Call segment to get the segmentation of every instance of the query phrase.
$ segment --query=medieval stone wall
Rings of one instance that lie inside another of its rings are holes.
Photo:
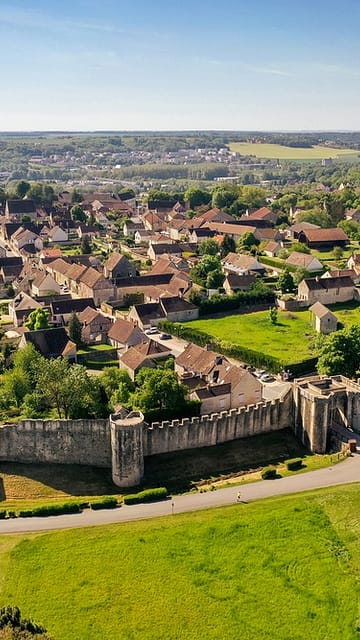
[[[101,467],[111,467],[110,425],[108,419],[90,420],[32,420],[28,419],[15,424],[0,425],[0,461],[8,461],[32,463],[51,463],[89,465]]]

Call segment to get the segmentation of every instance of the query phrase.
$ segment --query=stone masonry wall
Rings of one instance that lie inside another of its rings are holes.
[[[110,425],[108,419],[92,420],[29,420],[22,421],[17,424],[10,424],[0,425],[0,461],[8,461],[34,463],[48,463],[88,465],[111,468],[111,463]]]
[[[171,422],[154,423],[150,426],[145,427],[143,433],[143,450],[144,456],[148,456],[180,450],[211,446],[233,440],[278,430],[293,426],[293,408],[292,392],[290,391],[284,398],[258,404],[209,415],[205,415],[191,419],[175,420]]]

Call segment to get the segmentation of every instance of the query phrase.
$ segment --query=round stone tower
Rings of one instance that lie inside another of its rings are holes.
[[[115,415],[110,416],[111,447],[112,453],[112,477],[114,484],[122,488],[126,488],[138,485],[140,483],[144,473],[143,440],[143,431],[144,415],[139,411],[133,411],[125,416]]]

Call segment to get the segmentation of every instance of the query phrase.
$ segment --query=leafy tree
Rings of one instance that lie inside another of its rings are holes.
[[[343,257],[343,249],[339,246],[334,246],[332,253],[334,257],[334,259],[338,261],[339,260]]]
[[[82,195],[78,190],[74,189],[71,194],[71,202],[75,204],[80,202],[83,200],[83,196]]]
[[[298,286],[302,280],[306,277],[307,273],[306,269],[304,267],[300,267],[296,269],[296,270],[292,275],[295,285]]]
[[[3,374],[3,380],[2,391],[9,404],[15,403],[16,407],[20,407],[24,398],[31,390],[29,380],[24,372],[19,369],[14,369],[7,371]]]
[[[352,220],[341,220],[338,224],[337,226],[343,229],[344,231],[350,239],[354,240],[358,240],[360,237],[360,225],[359,223]]]
[[[284,269],[284,270],[280,275],[277,283],[278,287],[282,293],[291,293],[295,291],[295,285],[294,280],[291,273],[290,273],[288,269]]]
[[[353,325],[348,328],[342,329],[327,336],[320,350],[317,369],[320,374],[331,375],[341,374],[348,377],[352,378],[359,374],[360,366],[360,326]]]
[[[69,324],[69,334],[70,340],[71,340],[77,345],[81,345],[82,343],[82,325],[77,314],[73,312],[70,319]]]
[[[206,287],[209,289],[216,289],[222,286],[222,285],[224,281],[224,275],[222,271],[223,270],[217,269],[216,270],[210,271],[207,276],[206,281]]]
[[[185,202],[188,202],[191,209],[195,209],[197,207],[210,203],[211,199],[211,194],[206,190],[199,187],[191,187],[184,193],[184,198]]]
[[[15,193],[16,197],[22,199],[27,194],[31,187],[30,183],[24,180],[21,180],[16,184],[15,189]]]
[[[240,252],[245,250],[246,251],[250,251],[253,247],[257,247],[260,243],[258,239],[256,238],[252,232],[245,232],[239,239],[237,243],[237,250]]]
[[[103,411],[101,404],[100,387],[97,379],[91,376],[87,373],[86,368],[78,364],[70,365],[66,359],[61,358],[50,360],[44,359],[41,367],[38,372],[36,391],[43,399],[49,407],[55,407],[59,418],[72,418],[93,417],[101,415]]]
[[[119,190],[118,194],[121,200],[123,200],[135,198],[136,195],[134,189],[133,189],[130,187],[124,187]]]
[[[239,195],[239,189],[234,185],[222,185],[213,189],[212,198],[212,206],[221,209],[225,207],[230,207],[237,199]]]
[[[89,238],[87,234],[84,234],[81,239],[81,250],[82,254],[91,254],[92,249],[91,244]]]
[[[224,237],[220,246],[220,254],[222,258],[226,256],[228,253],[232,253],[236,251],[236,245],[235,241],[232,237],[227,234]]]
[[[186,404],[185,398],[187,391],[185,386],[179,383],[177,375],[175,372],[168,369],[156,369],[142,368],[138,373],[136,377],[137,388],[135,392],[131,394],[130,399],[133,407],[145,412],[154,409],[170,409],[176,411],[182,409]]]
[[[249,186],[245,185],[240,188],[239,202],[242,209],[249,209],[263,207],[266,203],[266,194],[265,190],[260,187],[254,186]]]
[[[135,384],[131,379],[127,371],[123,369],[119,369],[118,367],[108,367],[99,378],[99,382],[104,389],[108,400],[112,406],[117,403],[126,404],[129,402],[130,393],[135,392]]]
[[[269,310],[269,319],[272,325],[273,323],[273,325],[277,324],[278,315],[278,311],[276,307],[275,306],[271,306]]]
[[[191,270],[191,276],[198,280],[203,284],[209,272],[217,270],[221,270],[221,262],[219,257],[206,254],[200,258],[196,266]]]
[[[27,344],[24,348],[18,349],[14,356],[13,360],[14,370],[22,372],[26,377],[29,383],[31,389],[34,389],[37,381],[38,371],[44,361],[44,357],[38,352],[32,344]]]
[[[332,226],[331,216],[323,209],[315,208],[317,209],[313,209],[300,213],[297,217],[297,222],[309,222],[317,225],[323,228],[328,228]]]
[[[82,223],[86,222],[86,216],[83,210],[80,205],[76,204],[71,207],[70,212],[71,216],[74,221],[77,221]]]
[[[49,314],[48,310],[42,307],[39,307],[31,312],[29,316],[29,320],[24,324],[30,331],[35,330],[47,329],[50,328],[49,319]]]
[[[312,253],[311,252],[309,248],[306,244],[299,242],[294,242],[292,245],[292,250],[295,251],[302,253],[308,254]]]
[[[210,238],[200,244],[199,251],[200,255],[217,255],[219,252],[219,245],[214,239]]]

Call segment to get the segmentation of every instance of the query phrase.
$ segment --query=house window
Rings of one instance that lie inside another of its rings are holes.
[[[225,401],[226,400],[222,399],[220,401],[220,408],[223,408],[225,405]]]

